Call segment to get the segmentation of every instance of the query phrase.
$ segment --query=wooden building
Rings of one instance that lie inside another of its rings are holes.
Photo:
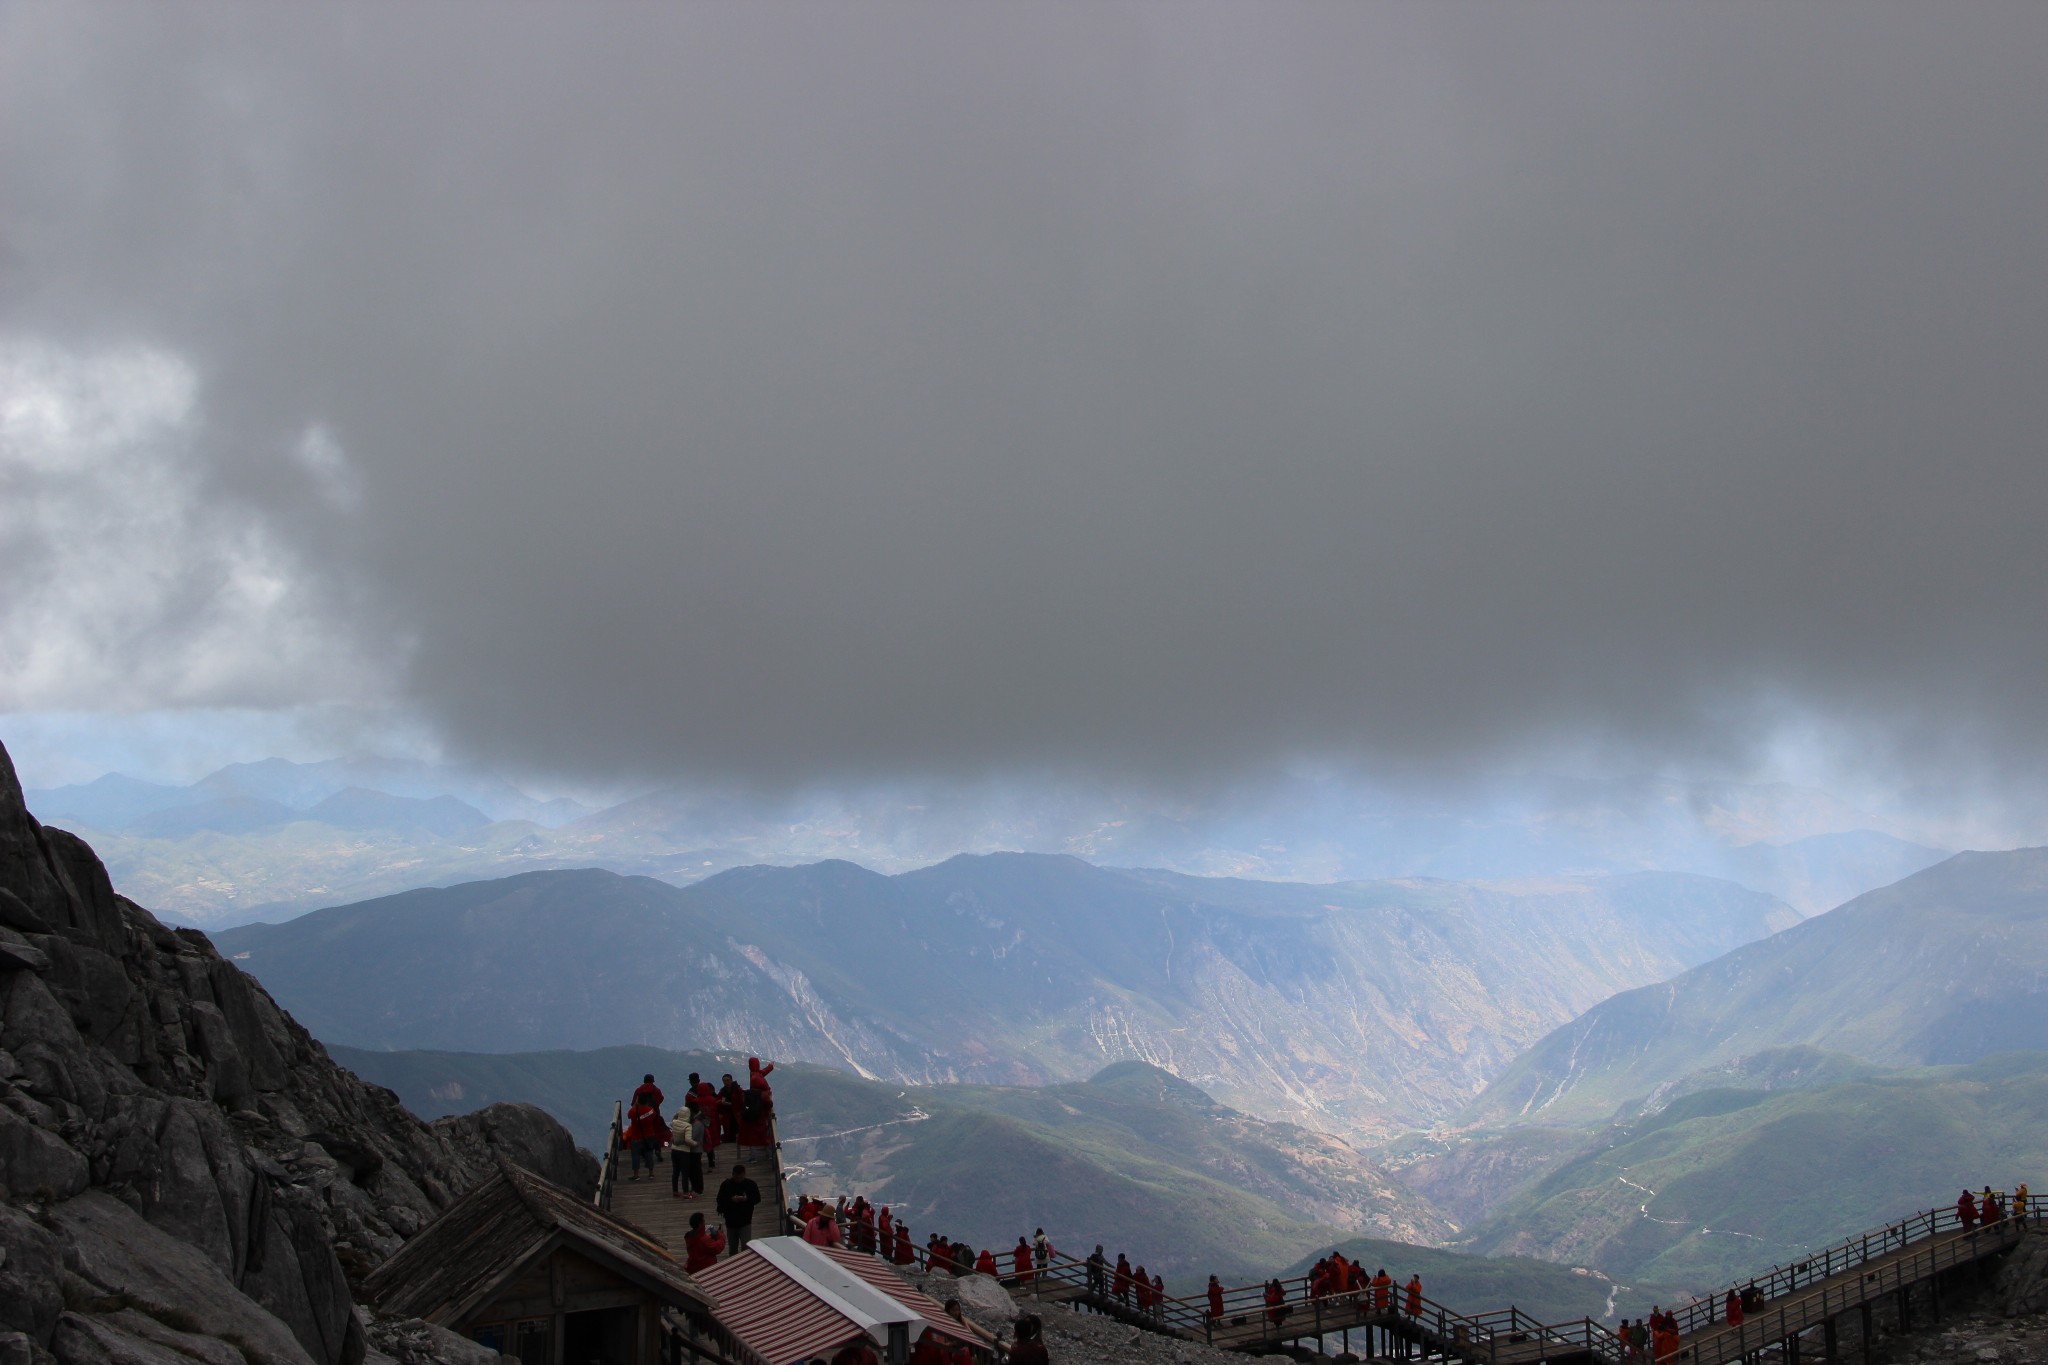
[[[382,1314],[421,1318],[513,1356],[526,1365],[662,1365],[698,1355],[694,1347],[710,1347],[702,1358],[720,1358],[723,1333],[711,1317],[711,1301],[662,1242],[536,1175],[501,1159],[498,1172],[452,1205],[373,1273],[365,1283],[366,1298]]]

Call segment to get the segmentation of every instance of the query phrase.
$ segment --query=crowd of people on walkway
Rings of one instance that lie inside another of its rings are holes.
[[[773,1092],[767,1078],[775,1064],[749,1057],[747,1086],[741,1087],[732,1073],[725,1073],[717,1087],[693,1071],[688,1077],[681,1104],[667,1120],[662,1114],[667,1097],[650,1072],[629,1099],[620,1140],[630,1156],[629,1181],[657,1179],[659,1153],[668,1151],[672,1199],[700,1197],[705,1193],[705,1172],[717,1170],[719,1149],[729,1146],[742,1155],[750,1148],[765,1149],[773,1146]],[[764,1197],[742,1161],[736,1159],[716,1191],[714,1205],[724,1228],[709,1228],[702,1212],[691,1215],[691,1231],[685,1235],[686,1271],[704,1269],[721,1255],[737,1256],[752,1239],[755,1213]]]
[[[1986,1185],[1979,1196],[1965,1188],[1956,1202],[1957,1215],[1963,1229],[1967,1231],[1977,1227],[1994,1225],[2009,1217],[2024,1221],[2028,1215],[2030,1193],[2028,1185],[2022,1181],[2011,1193],[2009,1207],[2001,1193]]]

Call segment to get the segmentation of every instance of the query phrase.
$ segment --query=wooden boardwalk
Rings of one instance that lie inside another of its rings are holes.
[[[1538,1362],[1584,1362],[1588,1365],[1628,1365],[1633,1358],[1610,1327],[1590,1319],[1548,1325],[1514,1309],[1464,1315],[1424,1297],[1416,1314],[1405,1312],[1406,1294],[1396,1285],[1383,1308],[1370,1290],[1317,1298],[1300,1279],[1282,1282],[1288,1296],[1282,1321],[1274,1323],[1259,1285],[1226,1290],[1223,1315],[1212,1320],[1205,1301],[1169,1297],[1149,1312],[1091,1287],[1085,1263],[1057,1254],[1045,1269],[1026,1277],[1004,1277],[1013,1295],[1024,1303],[1083,1305],[1144,1328],[1229,1349],[1260,1351],[1293,1342],[1360,1333],[1361,1355],[1468,1362],[1472,1365],[1534,1365]],[[1909,1322],[1912,1291],[1928,1285],[1938,1306],[1942,1277],[2002,1255],[2031,1227],[2048,1227],[2038,1216],[1964,1230],[1952,1209],[1939,1209],[1847,1240],[1790,1266],[1776,1268],[1751,1280],[1764,1296],[1764,1304],[1737,1327],[1723,1321],[1719,1294],[1678,1309],[1681,1365],[1730,1365],[1772,1348],[1796,1362],[1802,1335],[1819,1330],[1827,1358],[1834,1361],[1838,1323],[1856,1314],[1867,1352],[1878,1313],[1903,1327]]]
[[[655,1175],[631,1179],[630,1158],[619,1141],[622,1113],[615,1107],[611,1136],[602,1162],[597,1201],[599,1206],[661,1240],[680,1261],[683,1257],[683,1241],[692,1214],[703,1213],[708,1226],[722,1230],[723,1224],[715,1205],[718,1186],[741,1163],[760,1187],[763,1198],[752,1225],[755,1237],[778,1235],[786,1231],[787,1204],[778,1141],[762,1146],[720,1145],[717,1166],[704,1172],[704,1192],[687,1198],[672,1196],[669,1158],[665,1152],[658,1154]]]

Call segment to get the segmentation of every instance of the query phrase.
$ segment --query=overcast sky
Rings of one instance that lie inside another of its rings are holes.
[[[1569,749],[1651,769],[1736,770],[1806,742],[1943,781],[2032,774],[2048,759],[2048,152],[2048,5],[1126,5],[6,5],[0,35],[0,712],[396,716],[466,756],[597,780],[712,773],[764,782],[1060,768],[1147,781],[1226,777],[1299,756],[1422,773],[1482,768]]]

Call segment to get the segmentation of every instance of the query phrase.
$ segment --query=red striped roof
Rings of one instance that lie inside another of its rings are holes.
[[[805,1281],[750,1247],[748,1251],[697,1273],[693,1278],[715,1299],[717,1319],[766,1365],[797,1365],[819,1355],[829,1355],[852,1340],[872,1341],[863,1326],[825,1302]],[[983,1345],[975,1333],[947,1316],[941,1304],[914,1289],[873,1256],[840,1248],[812,1248],[898,1303],[923,1324],[913,1323],[913,1342],[925,1327],[966,1343]]]

